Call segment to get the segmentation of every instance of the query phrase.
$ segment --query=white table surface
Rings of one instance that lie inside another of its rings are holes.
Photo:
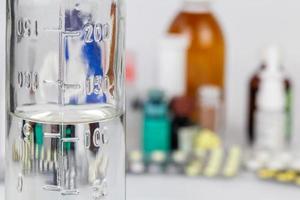
[[[300,187],[275,183],[260,181],[249,175],[244,175],[238,178],[230,180],[195,178],[160,176],[128,176],[127,181],[127,200],[201,200],[275,200],[300,200]],[[0,186],[0,200],[4,200],[4,187],[2,183]]]

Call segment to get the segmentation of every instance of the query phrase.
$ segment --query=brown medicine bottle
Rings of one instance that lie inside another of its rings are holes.
[[[186,36],[188,39],[188,45],[186,59],[186,95],[195,98],[197,97],[197,92],[198,88],[208,85],[218,86],[222,91],[224,87],[224,68],[225,44],[222,31],[216,19],[212,13],[210,7],[210,0],[185,0],[182,9],[170,26],[168,32],[171,34]]]

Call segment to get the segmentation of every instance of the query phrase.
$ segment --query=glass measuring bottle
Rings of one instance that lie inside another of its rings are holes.
[[[7,97],[6,168],[6,200],[38,200],[42,199],[61,200],[98,200],[102,199],[115,200],[125,199],[125,142],[123,117],[124,113],[124,70],[123,66],[124,44],[124,17],[122,0],[68,0],[64,1],[56,0],[7,0],[7,68],[6,93]]]

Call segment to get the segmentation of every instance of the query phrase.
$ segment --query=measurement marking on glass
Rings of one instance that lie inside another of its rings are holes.
[[[23,183],[24,183],[23,179],[23,175],[21,174],[19,174],[18,177],[17,186],[17,190],[20,192],[24,191],[23,190]]]
[[[75,189],[76,190],[62,190],[61,193],[63,195],[79,195],[79,191]]]
[[[62,27],[58,28],[45,28],[44,31],[53,32],[58,32],[62,34],[62,35],[66,37],[77,38],[82,38],[83,36],[83,41],[86,43],[98,42],[98,43],[103,41],[109,39],[110,35],[110,25],[107,23],[103,23],[105,24],[100,23],[92,24],[88,23],[83,26],[82,30],[78,31],[64,31]]]
[[[17,26],[16,31],[18,36],[22,38],[24,37],[28,37],[27,38],[35,36],[36,38],[38,35],[38,21],[36,20],[26,18],[22,18],[22,17],[17,20]]]
[[[100,146],[108,143],[108,139],[106,137],[106,132],[107,128],[99,129],[101,128],[96,128],[93,135],[93,143],[95,147],[102,147]]]
[[[86,80],[86,94],[89,95],[94,94],[99,95],[105,93],[109,92],[108,91],[109,82],[109,78],[107,76],[103,77],[104,76],[95,75],[97,76],[89,76]]]
[[[78,89],[77,90],[81,89],[81,85],[79,84],[73,84],[65,83],[60,80],[55,81],[47,80],[43,80],[43,83],[46,84],[52,85],[56,85],[61,89],[64,91],[70,89],[76,89],[74,90]]]
[[[45,190],[52,191],[61,191],[61,188],[59,186],[53,185],[47,185],[43,186],[44,191]]]
[[[21,89],[23,87],[24,81],[24,77],[22,72],[18,72],[18,76],[17,74],[18,78],[17,76],[18,83],[18,85]]]
[[[110,34],[110,27],[108,23],[103,24],[101,23],[92,24],[88,23],[89,24],[85,24],[83,30],[83,35],[85,43],[100,42],[109,38]]]
[[[85,132],[85,145],[86,149],[89,149],[90,148],[90,144],[91,140],[90,139],[90,135],[91,135],[89,130]]]
[[[79,141],[79,138],[62,138],[62,140],[61,138],[62,142],[67,143],[72,142],[70,143],[75,143]]]
[[[44,133],[44,137],[47,138],[55,138],[59,139],[60,137],[60,133]]]
[[[34,91],[35,92],[39,87],[39,76],[37,72],[18,72],[17,75],[17,83],[19,87],[19,88],[23,88]]]

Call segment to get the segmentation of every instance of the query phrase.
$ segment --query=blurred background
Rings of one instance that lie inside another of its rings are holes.
[[[300,108],[300,81],[297,77],[300,72],[300,28],[299,24],[300,14],[300,2],[292,0],[153,0],[127,0],[127,49],[126,53],[127,81],[127,143],[128,199],[217,199],[222,198],[240,199],[285,199],[289,194],[289,199],[298,199],[300,192],[300,163],[298,147],[300,143],[300,116],[298,112]],[[5,49],[0,47],[0,81],[1,110],[0,121],[1,134],[0,144],[2,155],[4,150],[4,89]],[[0,46],[5,47],[5,1],[0,1]]]
[[[298,94],[300,84],[296,77],[299,71],[300,41],[298,40],[300,29],[296,25],[300,15],[298,11],[300,3],[292,0],[254,0],[250,1],[244,0],[228,0],[224,1],[220,0],[216,0],[212,2],[213,11],[222,29],[226,43],[226,68],[225,72],[226,80],[226,105],[228,110],[226,119],[229,131],[237,137],[242,137],[245,132],[246,122],[247,117],[246,113],[247,107],[247,90],[249,79],[257,69],[261,61],[261,51],[272,42],[280,45],[283,51],[284,57],[283,62],[286,70],[292,78],[294,83],[294,97],[298,100]],[[139,90],[143,92],[152,87],[157,83],[157,76],[159,67],[158,54],[159,41],[166,32],[171,22],[182,5],[183,0],[166,0],[162,1],[156,0],[152,1],[130,0],[127,3],[127,48],[135,53],[136,57],[137,75],[137,85]],[[294,123],[295,127],[295,134],[300,129],[299,123]],[[299,110],[300,106],[295,99],[295,111]],[[294,111],[296,122],[299,117]]]

